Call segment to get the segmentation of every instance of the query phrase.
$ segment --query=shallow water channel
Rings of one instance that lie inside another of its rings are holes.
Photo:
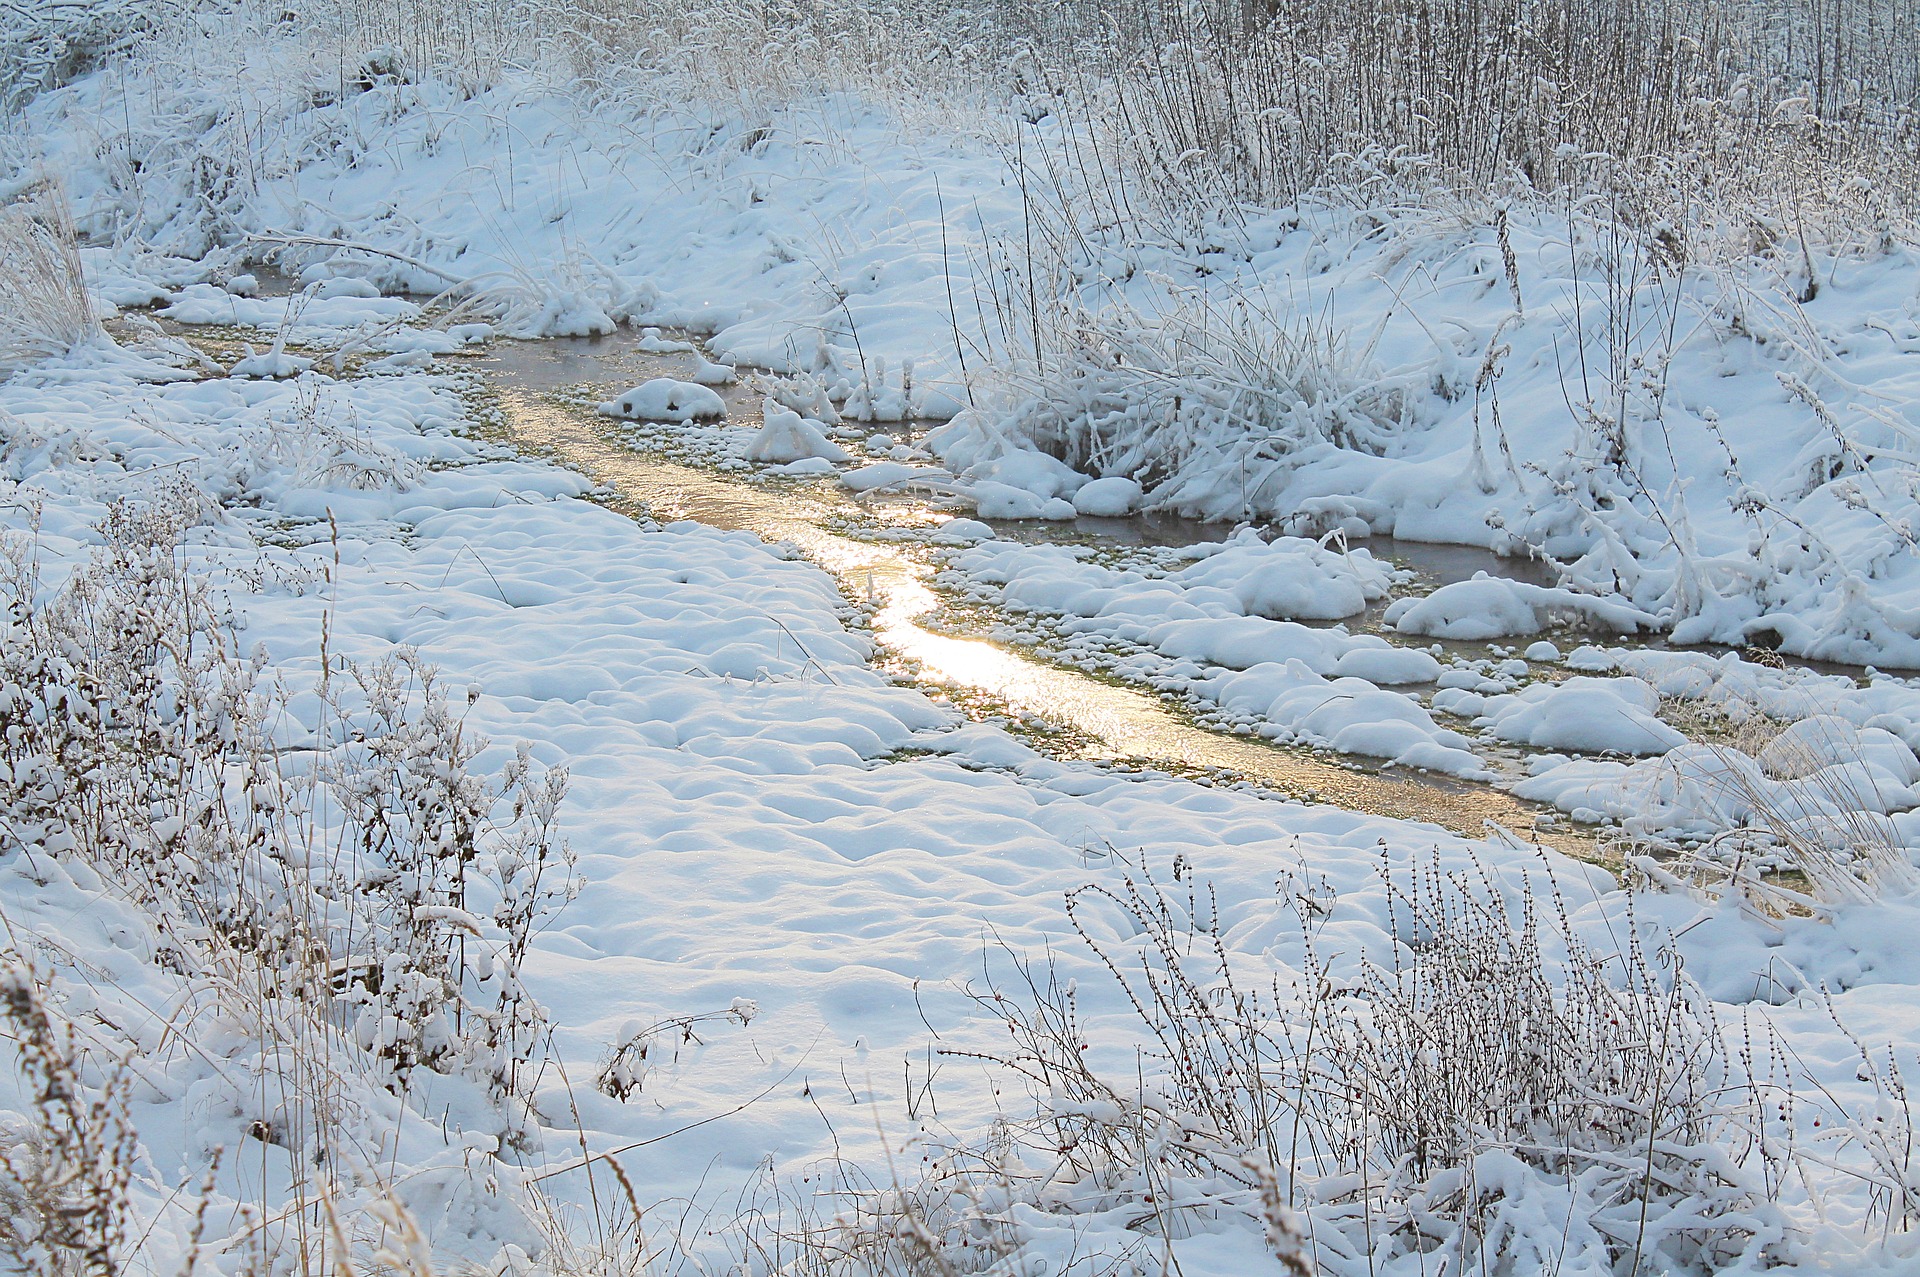
[[[1079,742],[1073,754],[1182,772],[1225,772],[1299,797],[1386,816],[1427,820],[1467,836],[1484,836],[1489,822],[1576,855],[1594,857],[1595,842],[1581,830],[1534,828],[1544,809],[1488,785],[1396,769],[1364,768],[1331,761],[1326,756],[1195,726],[1178,705],[1149,691],[1119,685],[979,639],[942,634],[925,624],[943,602],[929,584],[934,569],[901,544],[846,535],[835,528],[880,521],[828,482],[759,484],[639,452],[622,440],[619,425],[561,394],[588,388],[610,391],[656,375],[686,375],[687,358],[644,354],[624,333],[621,337],[501,343],[475,361],[499,398],[508,439],[518,447],[551,456],[615,490],[621,500],[663,521],[687,519],[792,545],[838,578],[849,595],[872,603],[874,636],[923,683],[986,699],[1066,729]],[[1222,535],[1219,527],[1146,519],[1082,521],[1078,533],[1107,539],[1182,543]],[[727,395],[733,425],[758,424],[758,398],[738,388]],[[894,524],[930,521],[930,508],[892,503],[885,520]],[[1449,560],[1435,575],[1471,574]]]

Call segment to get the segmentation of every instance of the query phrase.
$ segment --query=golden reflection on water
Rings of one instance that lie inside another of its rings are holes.
[[[510,436],[519,446],[545,452],[589,475],[660,520],[691,519],[720,529],[746,530],[766,540],[791,542],[811,560],[837,576],[849,591],[876,604],[873,626],[879,642],[916,665],[923,681],[986,694],[1011,708],[1075,730],[1095,742],[1081,754],[1189,770],[1226,770],[1295,794],[1359,811],[1434,822],[1457,833],[1482,837],[1489,821],[1584,859],[1596,856],[1593,840],[1571,831],[1534,832],[1533,821],[1542,809],[1482,783],[1341,766],[1305,752],[1197,727],[1157,696],[1026,657],[992,643],[934,633],[919,622],[940,606],[925,566],[899,547],[844,537],[823,526],[836,515],[834,504],[790,487],[761,487],[638,453],[620,443],[590,409],[558,404],[506,386],[498,386]]]

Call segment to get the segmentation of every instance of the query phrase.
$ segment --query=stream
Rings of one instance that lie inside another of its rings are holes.
[[[1195,726],[1178,704],[1149,691],[1109,682],[984,640],[939,633],[925,624],[944,603],[930,583],[936,569],[903,544],[854,537],[836,529],[856,524],[933,522],[932,508],[893,500],[880,513],[860,505],[830,482],[759,484],[650,455],[622,441],[620,425],[577,400],[582,387],[616,390],[654,376],[686,376],[689,357],[643,353],[627,331],[611,338],[502,342],[471,359],[498,398],[505,438],[519,449],[550,456],[613,490],[619,503],[662,521],[687,519],[792,545],[839,580],[846,593],[871,605],[874,637],[924,685],[984,699],[1066,729],[1080,740],[1071,754],[1183,773],[1226,773],[1300,798],[1386,816],[1429,821],[1469,837],[1486,836],[1488,822],[1579,857],[1595,858],[1596,843],[1584,830],[1535,828],[1544,809],[1489,785],[1393,768],[1361,768],[1314,753]],[[1149,518],[1077,520],[1076,535],[1125,543],[1183,543],[1222,536],[1219,526]],[[1495,562],[1489,554],[1452,547],[1421,546],[1410,565],[1439,577],[1457,579]],[[732,426],[758,425],[759,396],[735,385],[724,389]],[[1022,525],[1022,539],[1033,539],[1032,525]]]

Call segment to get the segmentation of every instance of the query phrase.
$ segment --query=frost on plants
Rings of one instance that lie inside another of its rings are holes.
[[[0,207],[0,376],[11,374],[41,360],[63,355],[102,336],[86,286],[75,233],[59,189],[44,188]]]
[[[351,1274],[1111,1277],[1525,1277],[1912,1269],[1920,1251],[1911,1112],[1920,862],[1920,27],[1911,0],[1260,0],[689,0],[0,0],[0,1019],[0,1262],[31,1274]]]

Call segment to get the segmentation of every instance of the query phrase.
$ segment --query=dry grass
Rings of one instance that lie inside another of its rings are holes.
[[[72,1028],[50,1011],[47,981],[24,955],[11,948],[0,954],[0,1006],[32,1107],[25,1127],[12,1127],[0,1134],[0,1253],[22,1277],[113,1277],[125,1258],[130,1211],[128,1188],[136,1155],[137,1137],[127,1109],[131,1078],[123,1060],[107,1064],[103,1084],[89,1087],[82,1079],[92,1069]]]
[[[1087,129],[1109,120],[1110,155],[1134,166],[1160,196],[1182,207],[1216,209],[1240,200],[1288,205],[1332,186],[1401,198],[1416,191],[1620,192],[1647,204],[1711,200],[1791,215],[1795,199],[1862,203],[1912,200],[1911,103],[1920,89],[1915,16],[1911,0],[1870,0],[1842,6],[1783,0],[1731,7],[1704,0],[1478,0],[1438,7],[1411,0],[1373,0],[1360,11],[1332,0],[1186,5],[1124,0],[1035,10],[1011,19],[1040,52],[1030,63],[1049,97],[1085,106]],[[1859,173],[1872,177],[1876,190],[1848,193],[1844,185]]]
[[[64,200],[57,188],[43,187],[35,193],[0,210],[0,378],[47,359],[56,358],[102,334],[87,292],[74,228]]]
[[[1654,830],[1626,837],[1620,850],[1640,873],[1664,885],[1721,894],[1732,893],[1768,913],[1830,916],[1834,909],[1920,893],[1920,873],[1898,830],[1885,814],[1889,801],[1862,757],[1862,733],[1844,720],[1818,714],[1789,725],[1757,714],[1732,726],[1726,739],[1684,751],[1656,765],[1673,770],[1676,785],[1693,791],[1696,804],[1725,818],[1725,828],[1683,843]]]

